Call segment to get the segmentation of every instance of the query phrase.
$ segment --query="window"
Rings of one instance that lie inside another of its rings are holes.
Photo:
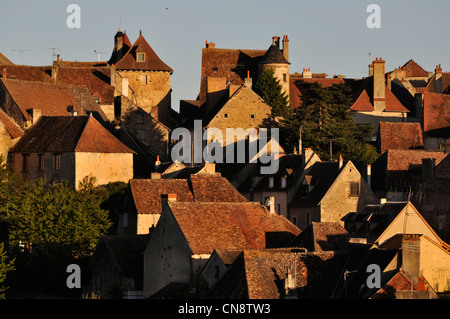
[[[224,115],[224,118],[228,118],[228,114],[226,112]]]
[[[137,114],[136,123],[137,124],[143,124],[144,122],[144,115],[142,114]]]
[[[253,119],[255,118],[255,114],[250,114],[250,118]]]
[[[350,197],[358,197],[360,194],[360,183],[358,182],[350,182]]]
[[[138,138],[141,140],[145,140],[146,138],[146,131],[144,130],[139,130],[138,133]]]
[[[138,52],[137,55],[137,62],[144,62],[145,60],[145,53],[143,52]]]
[[[292,223],[295,225],[297,225],[297,218],[298,217],[294,216],[292,218]]]
[[[283,73],[283,81],[286,82],[287,82],[287,74],[285,73]]]
[[[44,172],[45,169],[44,154],[40,154],[38,155],[39,161],[39,170],[40,172]]]
[[[55,171],[60,171],[61,169],[61,154],[54,154],[54,165],[55,163],[54,167]]]
[[[27,172],[29,169],[29,158],[30,154],[22,154],[22,171]]]
[[[141,78],[141,83],[143,84],[147,84],[148,83],[147,76],[148,75],[142,75]]]
[[[218,68],[217,67],[213,67],[215,68],[212,68],[213,73],[214,72],[218,72]]]

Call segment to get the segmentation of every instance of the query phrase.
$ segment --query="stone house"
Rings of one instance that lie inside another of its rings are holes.
[[[119,29],[115,36],[113,53],[108,63],[112,68],[111,84],[116,88],[115,96],[123,96],[142,109],[148,114],[158,121],[168,127],[172,127],[171,92],[170,76],[174,71],[161,60],[140,32],[139,36],[133,44],[129,41],[128,36]],[[120,100],[115,104],[116,112],[116,117],[119,113],[122,118],[126,117],[128,112],[124,105],[120,105]]]
[[[133,156],[135,152],[124,145],[108,131],[92,116],[56,116],[50,117],[42,116],[20,139],[10,151],[11,155],[11,164],[16,171],[22,173],[29,181],[34,181],[39,178],[44,178],[48,182],[67,182],[69,186],[76,187],[87,176],[95,177],[97,185],[104,185],[113,182],[121,181],[126,183],[133,178]]]
[[[289,211],[289,219],[303,231],[313,222],[337,222],[343,224],[341,218],[350,211],[358,211],[364,208],[366,205],[378,203],[378,200],[367,183],[358,170],[351,161],[344,162],[341,156],[339,162],[316,162],[302,180],[302,184],[298,192],[288,205]]]
[[[0,109],[0,156],[4,155],[3,156],[5,160],[7,160],[10,148],[15,145],[20,138],[24,133],[22,129],[15,123],[13,119],[8,116],[4,111]]]
[[[164,202],[167,201],[167,194],[172,194],[176,195],[179,202],[244,202],[248,201],[223,177],[219,173],[215,173],[214,164],[210,164],[206,169],[200,171],[185,178],[167,179],[162,179],[160,173],[153,173],[151,179],[134,179],[130,180],[130,190],[132,198],[132,203],[130,203],[130,210],[122,216],[119,228],[119,233],[134,234],[148,234],[150,229],[155,228],[161,215]]]
[[[260,202],[267,206],[269,210],[272,210],[278,214],[288,218],[288,203],[291,202],[300,189],[302,180],[314,163],[321,160],[311,149],[304,149],[303,154],[287,154],[279,158],[279,167],[277,172],[273,174],[262,174],[256,165],[251,174],[247,174],[246,179],[236,188],[250,201],[255,201]],[[237,174],[242,176],[242,173]]]
[[[296,227],[283,217],[271,213],[258,203],[242,202],[177,202],[175,198],[169,195],[169,199],[163,210],[159,222],[154,230],[144,253],[144,297],[157,297],[170,296],[181,289],[187,287],[198,275],[215,249],[258,249],[277,246],[290,240],[300,232]]]

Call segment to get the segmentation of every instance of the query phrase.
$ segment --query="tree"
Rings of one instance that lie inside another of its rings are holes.
[[[80,186],[78,191],[69,187],[65,183],[46,186],[45,180],[39,179],[23,197],[14,215],[10,217],[9,238],[10,244],[15,247],[29,245],[34,254],[50,257],[64,253],[69,253],[73,256],[86,256],[92,252],[100,238],[105,235],[111,224],[108,216],[108,212],[100,208],[101,197],[96,194],[91,179],[85,179]]]
[[[286,150],[291,151],[298,145],[299,132],[302,127],[302,142],[303,146],[311,147],[323,159],[335,160],[339,152],[343,157],[352,160],[356,165],[364,163],[370,163],[374,161],[378,155],[374,146],[368,144],[367,139],[370,135],[372,128],[370,124],[355,124],[353,119],[349,111],[351,104],[351,90],[347,85],[343,84],[334,85],[325,89],[319,83],[304,83],[302,87],[302,105],[297,109],[279,125],[280,131],[280,142]],[[330,147],[332,151],[333,158],[330,158]]]
[[[6,257],[6,252],[4,249],[4,243],[0,243],[0,299],[5,299],[5,293],[8,288],[3,286],[2,285],[6,279],[7,273],[15,269],[14,266],[14,260],[8,260],[7,255]]]
[[[280,117],[287,117],[290,113],[290,109],[289,105],[288,98],[284,92],[282,87],[279,81],[275,78],[273,69],[265,69],[255,84],[253,88],[256,93],[272,108],[271,118]]]

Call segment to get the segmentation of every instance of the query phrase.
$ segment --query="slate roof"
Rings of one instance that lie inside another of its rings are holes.
[[[117,139],[96,120],[92,117],[82,116],[76,116],[52,117],[42,116],[37,123],[27,130],[24,135],[10,151],[14,153],[69,152],[111,153],[135,153]]]
[[[271,243],[269,242],[268,237],[271,233],[284,238],[289,238],[299,234],[300,230],[285,218],[276,214],[270,214],[268,210],[259,203],[249,202],[222,202],[218,203],[192,202],[175,202],[169,201],[168,205],[185,237],[193,254],[210,254],[216,249],[236,249],[263,248],[270,247]]]
[[[164,71],[172,73],[174,71],[160,59],[155,52],[147,42],[141,33],[138,38],[128,51],[120,60],[116,62],[115,67],[119,70],[134,70],[157,71]],[[145,52],[145,62],[137,62],[137,52]]]
[[[108,62],[109,65],[116,64],[120,57],[124,57],[122,56],[127,53],[132,46],[130,41],[126,33],[121,31],[121,29],[115,34],[115,39],[119,37],[123,37],[123,46],[118,52],[114,51],[113,51],[110,59]]]
[[[416,149],[423,148],[424,144],[423,145],[422,131],[420,123],[394,122],[380,122],[379,126],[378,137],[378,141],[379,149],[380,153],[384,153],[387,149]]]
[[[262,58],[260,62],[262,64],[270,64],[274,63],[279,64],[291,64],[286,59],[281,51],[277,45],[273,44],[272,44],[266,52]]]

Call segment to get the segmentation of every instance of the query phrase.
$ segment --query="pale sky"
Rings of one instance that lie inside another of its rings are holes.
[[[195,99],[200,89],[201,51],[207,41],[216,43],[216,48],[241,49],[268,49],[273,35],[288,35],[290,40],[290,73],[299,72],[308,67],[313,73],[342,74],[350,78],[359,78],[367,75],[368,65],[376,56],[386,59],[386,71],[390,71],[412,59],[428,71],[434,71],[436,64],[441,64],[444,71],[450,71],[450,43],[448,39],[450,23],[450,0],[420,0],[319,0],[311,1],[289,0],[220,0],[129,0],[125,1],[109,0],[42,0],[38,1],[16,0],[0,6],[0,51],[14,63],[29,65],[51,65],[53,48],[57,48],[63,60],[96,61],[97,55],[94,50],[101,52],[101,60],[108,60],[113,47],[113,38],[119,27],[126,31],[131,42],[135,42],[140,30],[160,58],[174,70],[172,77],[172,108],[178,109],[180,99]],[[381,7],[381,29],[368,29],[366,22],[369,15],[366,11],[368,5],[374,3]],[[81,12],[81,28],[68,29],[66,22],[69,15],[65,10],[71,3],[79,5]],[[28,50],[21,53],[12,50]]]

